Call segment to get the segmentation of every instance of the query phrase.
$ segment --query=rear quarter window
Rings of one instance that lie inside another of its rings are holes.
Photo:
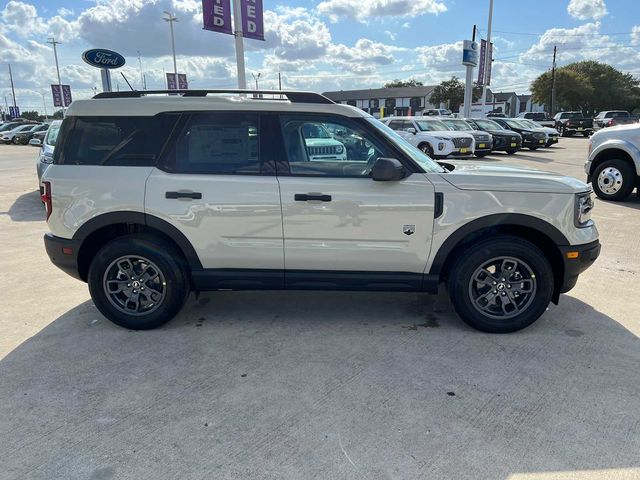
[[[54,153],[54,163],[61,164],[86,165],[154,166],[162,149],[171,133],[178,118],[177,114],[160,114],[152,117],[120,116],[101,116],[69,117],[64,120],[59,135],[59,144]]]

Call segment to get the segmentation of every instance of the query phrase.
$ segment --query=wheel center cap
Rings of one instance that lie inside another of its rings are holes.
[[[140,283],[139,281],[136,281],[132,282],[132,287],[134,288],[138,288],[140,287]]]
[[[503,290],[505,289],[505,285],[504,283],[500,283],[497,285],[497,289],[499,290]]]

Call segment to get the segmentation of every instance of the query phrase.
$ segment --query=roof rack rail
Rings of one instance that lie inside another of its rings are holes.
[[[293,103],[333,104],[334,102],[328,98],[318,93],[302,91],[255,90],[243,89],[208,89],[206,90],[141,90],[114,92],[104,92],[96,94],[93,98],[98,99],[121,98],[139,98],[150,95],[172,94],[179,95],[183,97],[205,97],[209,94],[230,94],[265,95],[286,97],[286,99]]]

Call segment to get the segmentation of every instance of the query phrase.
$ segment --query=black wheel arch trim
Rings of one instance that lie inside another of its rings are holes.
[[[554,226],[543,220],[524,214],[506,213],[504,214],[495,214],[480,218],[474,220],[457,229],[453,234],[449,236],[439,249],[435,256],[429,271],[430,275],[440,275],[447,259],[449,255],[455,248],[463,243],[466,237],[473,234],[492,227],[499,227],[510,226],[525,227],[540,231],[552,240],[558,247],[569,245],[569,241],[563,233]]]
[[[183,253],[189,265],[193,269],[202,269],[202,265],[198,256],[192,244],[180,230],[166,221],[155,216],[140,212],[130,211],[121,211],[119,212],[111,212],[99,215],[85,222],[76,232],[73,237],[73,241],[77,242],[80,246],[88,236],[100,229],[111,225],[124,224],[134,224],[147,226],[163,233],[173,241]]]

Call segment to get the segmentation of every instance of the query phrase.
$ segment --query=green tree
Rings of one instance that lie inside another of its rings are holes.
[[[461,105],[464,101],[464,97],[465,85],[454,75],[450,80],[446,80],[442,82],[434,88],[428,101],[434,105],[445,104],[454,112],[458,112]],[[479,99],[481,95],[481,88],[475,85],[473,86],[472,100],[475,101]]]
[[[408,87],[412,87],[423,86],[422,82],[414,79],[404,80],[394,79],[393,81],[387,82],[384,86],[384,88],[391,88]]]
[[[62,119],[64,118],[64,114],[62,109],[60,109],[53,113],[52,118],[55,119]]]
[[[42,118],[41,117],[37,111],[22,111],[20,117],[29,120],[38,121]]]
[[[572,63],[560,68],[556,69],[556,110],[567,108],[574,109],[580,109],[586,114],[608,109],[624,109],[631,110],[640,107],[640,81],[631,74],[622,72],[607,64],[589,60]],[[533,95],[533,100],[539,103],[549,104],[551,91],[550,72],[545,72],[533,81],[531,88]]]
[[[563,68],[556,69],[556,111],[567,110],[582,110],[586,113],[589,108],[590,99],[594,96],[594,88],[588,78],[577,72]],[[531,88],[533,102],[546,105],[550,108],[551,87],[552,83],[551,72],[545,72],[533,81]]]

